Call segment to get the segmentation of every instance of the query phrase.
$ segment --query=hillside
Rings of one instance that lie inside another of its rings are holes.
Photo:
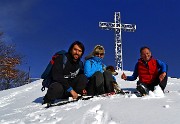
[[[42,80],[38,80],[24,86],[4,91],[0,91],[0,124],[63,124],[124,124],[161,124],[178,124],[180,121],[180,79],[168,77],[168,84],[166,89],[169,93],[166,92],[164,97],[154,97],[150,96],[142,97],[135,97],[128,95],[119,95],[108,97],[99,97],[93,98],[89,100],[84,101],[80,101],[68,104],[61,106],[54,107],[46,109],[44,105],[41,105],[41,101],[45,93],[46,92],[41,92],[41,84]],[[136,83],[135,81],[131,82],[121,80],[120,77],[121,71],[117,77],[117,80],[120,85],[122,89],[131,91],[135,90]],[[125,72],[128,76],[132,73],[127,71]]]

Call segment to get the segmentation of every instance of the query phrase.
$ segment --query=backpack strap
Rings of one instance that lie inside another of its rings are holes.
[[[65,67],[65,65],[67,61],[66,53],[68,53],[64,50],[62,50],[60,51],[55,54],[56,57],[60,55],[64,56],[63,57],[63,70]]]
[[[61,54],[63,55],[63,68],[64,70],[67,60],[67,58],[65,54]]]

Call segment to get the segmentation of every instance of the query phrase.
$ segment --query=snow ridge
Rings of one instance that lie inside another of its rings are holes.
[[[87,100],[82,100],[64,105],[50,108],[45,108],[46,105],[41,105],[42,99],[46,92],[41,92],[41,86],[42,80],[38,80],[29,84],[16,88],[4,91],[0,91],[0,123],[3,124],[63,124],[67,123],[78,124],[133,124],[145,123],[148,124],[157,123],[170,124],[168,123],[178,124],[180,121],[180,114],[179,110],[180,106],[180,79],[172,78],[168,77],[168,84],[166,90],[170,91],[163,94],[159,89],[159,87],[156,87],[156,91],[152,92],[147,96],[141,97],[137,97],[131,94],[123,95],[118,94],[113,96],[105,97],[95,97],[91,99]],[[123,90],[134,91],[136,86],[136,81],[122,81],[118,75],[117,80],[120,86]],[[119,71],[119,75],[122,73]]]

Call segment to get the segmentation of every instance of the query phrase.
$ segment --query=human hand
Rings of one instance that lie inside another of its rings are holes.
[[[127,78],[127,77],[123,71],[123,74],[121,76],[122,79],[126,80]]]
[[[165,78],[166,74],[166,72],[163,72],[159,77],[160,82]]]
[[[78,98],[78,94],[73,90],[70,91],[70,92],[72,96],[73,99],[77,99]]]

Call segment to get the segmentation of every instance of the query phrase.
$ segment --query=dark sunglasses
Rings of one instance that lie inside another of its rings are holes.
[[[95,53],[96,56],[100,55],[101,56],[105,55],[103,54],[105,53]]]

